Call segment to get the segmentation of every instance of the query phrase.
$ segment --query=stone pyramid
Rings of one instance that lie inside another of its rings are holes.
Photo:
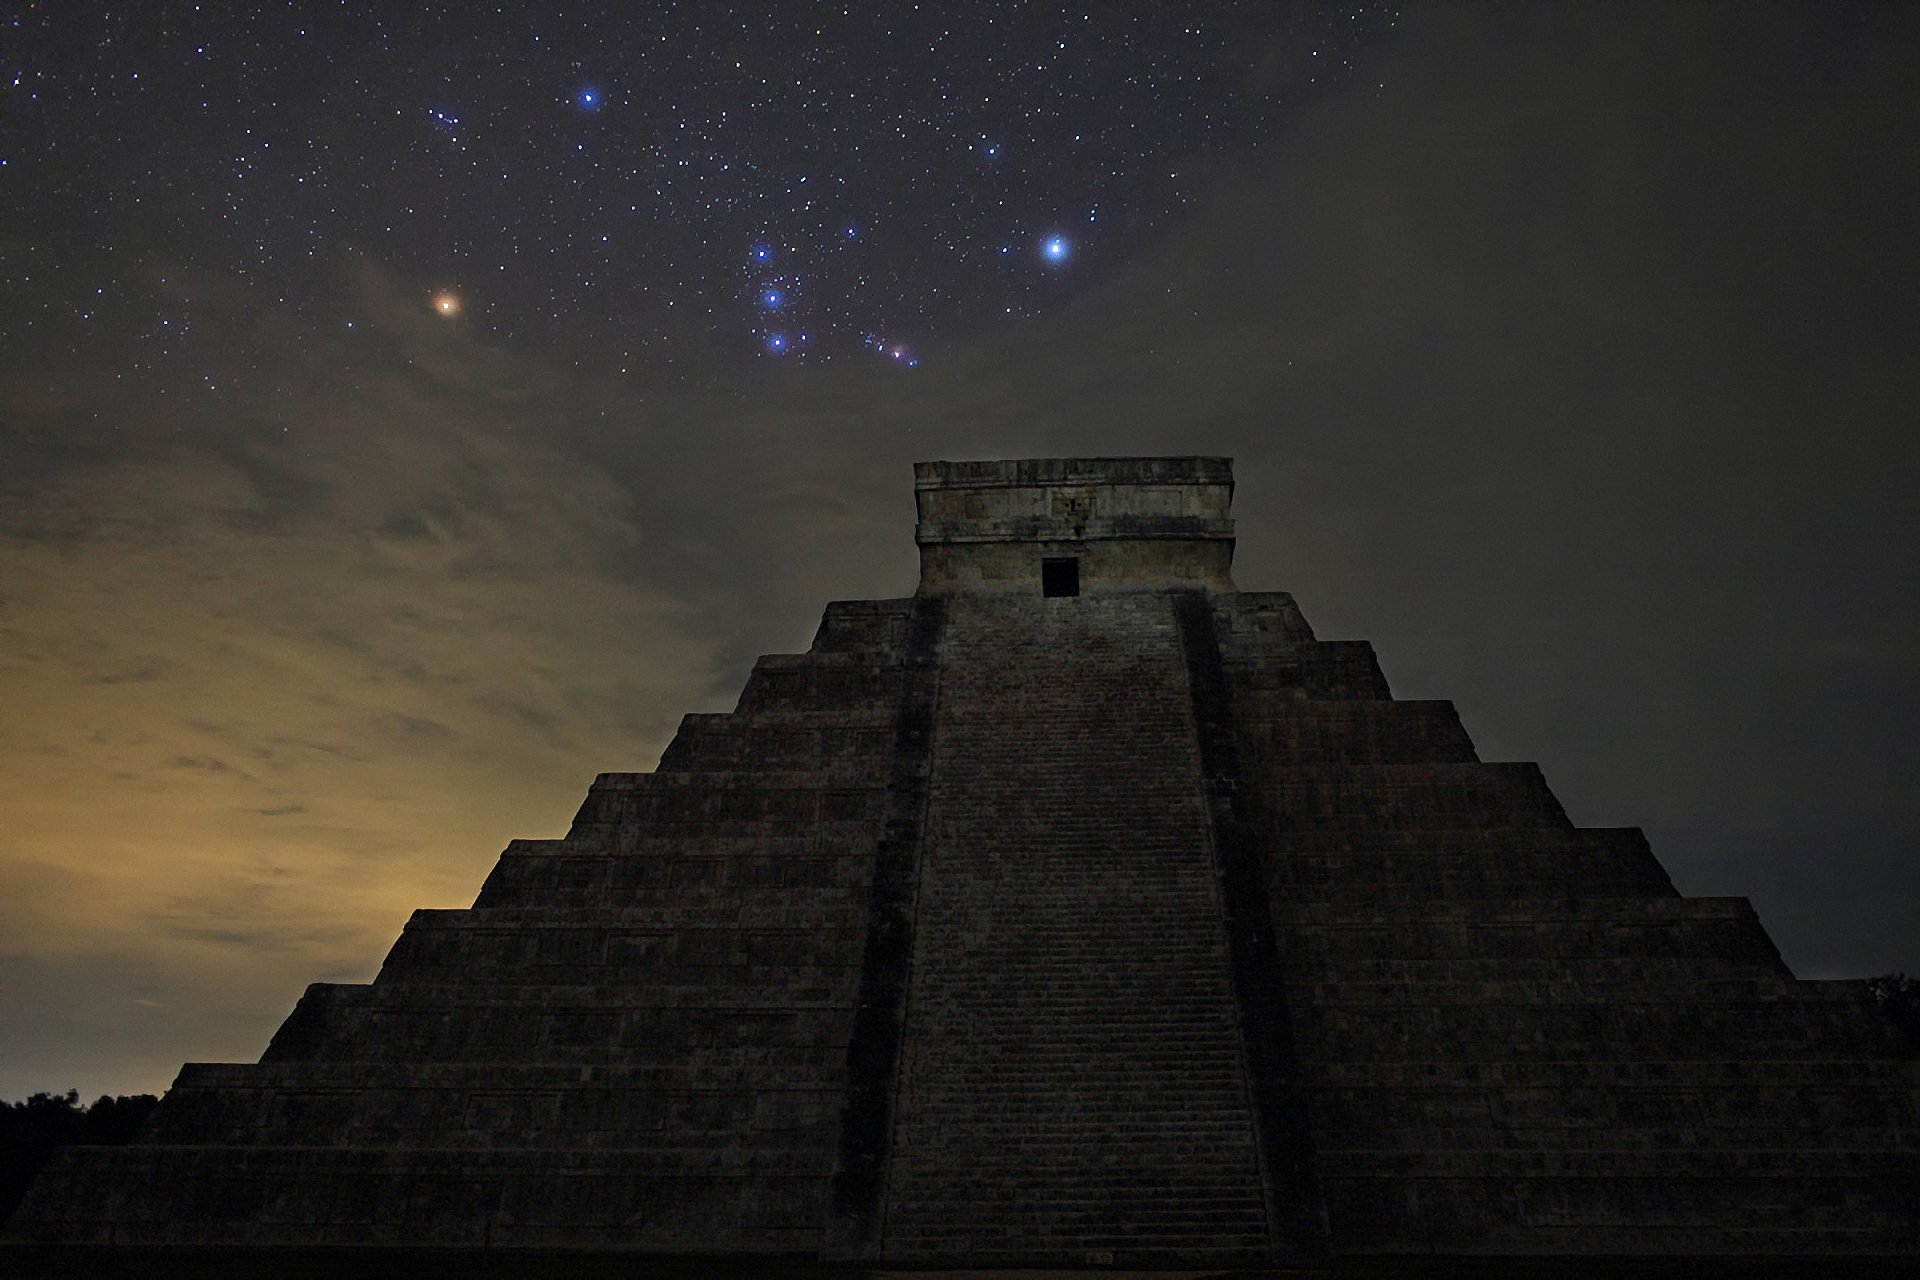
[[[469,910],[417,911],[372,984],[312,986],[255,1065],[187,1064],[140,1143],[71,1151],[45,1174],[15,1224],[27,1238],[140,1245],[445,1246],[807,1258],[908,1266],[1253,1267],[1396,1255],[1896,1255],[1920,1248],[1920,1059],[1862,982],[1796,982],[1744,899],[1679,897],[1638,830],[1574,828],[1533,764],[1481,762],[1449,702],[1393,700],[1367,643],[1318,641],[1289,595],[1235,589],[1229,461],[1197,457],[928,463],[916,467],[922,578],[912,598],[830,604],[809,653],[760,659],[733,713],[688,716],[654,772],[600,775],[565,839],[513,841]]]

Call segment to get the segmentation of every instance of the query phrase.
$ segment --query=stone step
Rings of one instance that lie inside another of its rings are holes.
[[[1089,1242],[1185,1224],[1179,1246],[1219,1256],[1222,1238],[1190,1227],[1232,1228],[1264,1248],[1265,1221],[1207,812],[1202,801],[1187,668],[1168,600],[1103,601],[1075,610],[955,601],[948,623],[922,859],[909,1024],[891,1154],[885,1248],[936,1253],[962,1239],[975,1254],[1083,1259]]]

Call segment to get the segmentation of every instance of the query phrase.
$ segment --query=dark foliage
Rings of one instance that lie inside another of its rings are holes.
[[[102,1096],[89,1107],[80,1106],[77,1090],[61,1095],[38,1093],[19,1103],[0,1103],[0,1226],[8,1220],[24,1196],[29,1182],[59,1148],[72,1144],[112,1145],[126,1143],[136,1134],[159,1100],[152,1094],[115,1097]]]
[[[1899,972],[1892,972],[1868,979],[1868,985],[1879,1008],[1886,1014],[1909,1049],[1920,1051],[1920,981]]]

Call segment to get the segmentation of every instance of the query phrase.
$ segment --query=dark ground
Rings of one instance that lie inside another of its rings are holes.
[[[88,1247],[59,1248],[0,1242],[0,1274],[12,1277],[101,1278],[149,1280],[178,1276],[216,1276],[226,1280],[317,1280],[351,1276],[356,1280],[559,1280],[642,1277],[646,1280],[729,1280],[733,1277],[766,1277],[770,1280],[1298,1280],[1687,1280],[1810,1280],[1814,1277],[1859,1277],[1909,1280],[1915,1273],[1915,1257],[1737,1258],[1497,1258],[1449,1257],[1340,1259],[1316,1269],[1210,1271],[1020,1270],[906,1271],[827,1266],[805,1260],[753,1258],[662,1258],[628,1254],[450,1250],[115,1249]]]

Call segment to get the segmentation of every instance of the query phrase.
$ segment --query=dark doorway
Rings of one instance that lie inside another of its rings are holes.
[[[1078,557],[1042,557],[1042,579],[1043,597],[1067,597],[1076,596],[1080,593]]]

